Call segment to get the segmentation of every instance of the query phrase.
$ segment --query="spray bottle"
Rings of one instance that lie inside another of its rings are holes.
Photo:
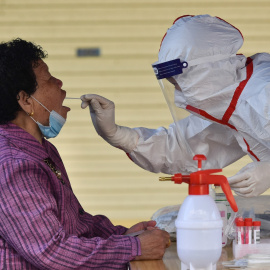
[[[233,196],[226,177],[222,175],[210,175],[213,173],[221,172],[221,169],[205,170],[201,170],[202,160],[206,160],[205,155],[196,155],[193,159],[198,161],[198,171],[188,175],[176,174],[171,177],[161,177],[160,180],[165,181],[171,180],[178,184],[185,183],[189,184],[189,194],[185,199],[180,209],[175,223],[177,231],[177,252],[181,262],[181,270],[216,270],[216,264],[221,255],[222,249],[222,231],[223,223],[218,209],[215,202],[211,196],[209,196],[209,185],[214,184],[219,184],[226,196],[234,212],[238,211],[237,205]]]

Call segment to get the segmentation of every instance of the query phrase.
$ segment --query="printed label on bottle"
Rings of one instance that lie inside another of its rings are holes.
[[[238,236],[237,240],[237,244],[242,244],[241,230],[238,230],[237,236]]]
[[[254,244],[260,243],[260,230],[254,230],[253,234],[254,232]]]
[[[245,227],[245,244],[251,244],[252,242],[252,231],[250,227],[248,226],[249,227]]]

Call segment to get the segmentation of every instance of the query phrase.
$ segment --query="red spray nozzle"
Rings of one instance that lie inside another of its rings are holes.
[[[189,195],[209,195],[209,185],[212,184],[220,185],[224,193],[234,212],[238,212],[238,208],[234,198],[227,179],[224,175],[211,175],[214,173],[221,172],[223,169],[201,170],[202,160],[206,160],[206,157],[203,155],[196,155],[193,159],[198,161],[198,171],[190,174],[190,175],[175,174],[174,176],[170,177],[166,177],[167,180],[171,180],[178,184],[185,183],[189,184]]]
[[[201,170],[202,166],[202,160],[206,160],[206,157],[203,155],[195,155],[193,158],[193,160],[198,160],[198,170]]]

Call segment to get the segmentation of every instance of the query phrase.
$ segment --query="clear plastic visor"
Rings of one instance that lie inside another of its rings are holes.
[[[182,73],[183,68],[187,67],[186,61],[181,63],[179,59],[181,65],[181,69],[176,70],[168,72],[162,76],[158,76],[156,72],[159,72],[159,64],[153,64],[153,68],[166,101],[171,113],[173,119],[176,126],[177,134],[177,139],[182,152],[183,151],[189,155],[194,156],[193,152],[187,143],[185,137],[185,130],[182,130],[180,124],[182,119],[188,116],[189,114],[185,109],[186,105],[185,100],[180,87],[174,77]],[[184,67],[185,62],[186,64]]]

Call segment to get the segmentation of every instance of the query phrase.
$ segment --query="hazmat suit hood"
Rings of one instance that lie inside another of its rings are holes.
[[[185,16],[178,18],[168,30],[162,41],[158,57],[158,63],[162,63],[179,58],[181,62],[185,62],[189,65],[184,69],[182,73],[174,76],[173,77],[181,89],[180,91],[175,89],[174,100],[176,106],[185,109],[193,108],[203,110],[215,117],[219,119],[222,117],[239,83],[246,78],[246,56],[236,54],[243,44],[243,37],[239,30],[230,24],[219,18],[206,15],[200,15],[198,16]]]

